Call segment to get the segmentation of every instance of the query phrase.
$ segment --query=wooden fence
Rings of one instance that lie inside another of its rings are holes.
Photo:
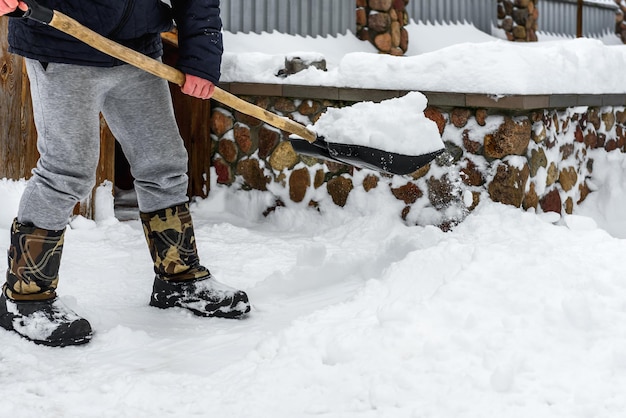
[[[8,53],[8,45],[6,41],[0,43],[0,89],[2,93],[0,97],[0,177],[6,177],[15,179],[25,176],[34,167],[38,157],[35,140],[36,136],[33,119],[32,108],[30,101],[30,89],[28,79],[23,69],[23,60],[19,57]],[[0,33],[6,34],[8,23],[8,18],[0,18]]]

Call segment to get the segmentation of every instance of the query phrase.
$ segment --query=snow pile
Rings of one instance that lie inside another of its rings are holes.
[[[529,213],[492,203],[483,204],[452,232],[445,233],[434,227],[411,227],[401,222],[389,193],[353,192],[344,209],[325,207],[322,213],[303,207],[280,207],[266,219],[246,214],[245,205],[254,206],[263,198],[261,192],[242,193],[214,185],[210,198],[192,205],[200,255],[220,280],[247,291],[255,307],[247,319],[238,321],[199,318],[179,310],[160,310],[147,306],[153,272],[139,221],[76,222],[67,232],[60,290],[62,300],[90,320],[96,332],[92,342],[81,348],[51,349],[34,345],[0,330],[0,389],[12,395],[3,401],[2,414],[23,418],[40,416],[125,417],[173,416],[296,417],[320,414],[330,417],[488,416],[537,417],[620,416],[626,405],[623,391],[626,342],[623,273],[619,260],[626,249],[626,242],[607,235],[591,218],[568,216],[556,226],[554,217]],[[8,246],[8,223],[0,226],[0,246]],[[0,189],[0,195],[12,194],[7,182]],[[5,217],[16,208],[4,206],[0,213]],[[615,203],[605,199],[601,208]]]
[[[626,88],[620,73],[626,64],[626,48],[605,46],[601,41],[586,39],[535,44],[526,44],[503,41],[475,44],[459,44],[433,52],[413,57],[378,56],[360,52],[347,54],[335,71],[334,77],[324,74],[315,79],[312,74],[316,70],[309,70],[309,80],[297,74],[288,79],[298,84],[314,83],[317,78],[319,84],[358,88],[380,88],[443,92],[505,94],[572,94],[595,93],[625,93]],[[536,69],[543,64],[540,78],[536,76]],[[448,62],[450,55],[455,57],[453,66]],[[590,71],[578,71],[582,66]],[[390,78],[386,75],[390,72],[395,76]],[[602,78],[594,74],[603,74]]]
[[[616,37],[607,45],[602,40],[586,39],[560,39],[536,43],[515,43],[492,37],[470,27],[461,25],[452,25],[458,37],[446,36],[449,25],[424,25],[413,22],[406,28],[412,35],[408,56],[400,57],[376,54],[369,43],[360,41],[350,34],[338,38],[329,37],[314,43],[312,38],[275,34],[275,42],[265,42],[256,48],[252,44],[264,35],[226,35],[222,80],[228,82],[281,83],[289,84],[359,88],[471,93],[506,94],[581,94],[626,93],[626,87],[621,74],[626,65],[626,46],[613,44]],[[284,66],[285,55],[292,51],[314,52],[327,58],[328,72],[311,68],[285,78],[275,76]],[[537,68],[541,68],[541,77],[537,76]]]
[[[316,133],[324,137],[331,142],[366,146],[406,155],[422,155],[441,150],[444,146],[436,123],[427,118],[423,113],[427,104],[426,96],[418,92],[412,92],[402,97],[386,100],[380,103],[366,102],[360,102],[346,108],[329,108],[312,127]]]

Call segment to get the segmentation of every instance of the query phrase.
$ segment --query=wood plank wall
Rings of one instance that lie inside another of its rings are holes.
[[[36,132],[34,126],[29,84],[22,58],[8,53],[8,45],[6,39],[8,23],[8,18],[0,18],[0,77],[0,178],[9,178],[14,179],[29,178],[38,158],[38,153],[36,147]]]

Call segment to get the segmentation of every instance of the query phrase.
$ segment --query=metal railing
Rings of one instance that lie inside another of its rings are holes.
[[[410,0],[407,8],[410,18],[415,21],[435,23],[462,23],[466,22],[472,24],[482,31],[490,34],[492,31],[492,26],[496,26],[497,22],[497,0]]]
[[[224,29],[231,32],[256,33],[277,31],[283,33],[306,36],[335,36],[350,31],[354,33],[356,29],[356,4],[354,0],[221,0],[221,13]]]
[[[467,22],[472,24],[484,32],[492,34],[492,27],[497,27],[497,0],[410,0],[408,6],[409,14],[413,20],[418,21],[436,23],[459,23]],[[539,31],[568,36],[575,37],[577,32],[577,16],[578,4],[577,0],[540,0],[538,4],[539,12]],[[613,0],[584,0],[583,5],[583,35],[589,37],[596,37],[606,33],[614,31],[615,19],[615,14],[618,8]]]
[[[575,37],[577,33],[577,11],[578,9],[577,0],[541,0],[539,4],[539,31],[544,32]],[[585,0],[583,3],[583,19],[582,28],[583,36],[588,37],[596,37],[608,32],[614,32],[615,26],[615,17],[618,7],[613,0]]]
[[[356,0],[221,0],[221,13],[224,29],[231,32],[256,33],[277,31],[283,33],[307,36],[334,36],[356,31]],[[470,23],[490,35],[493,28],[497,27],[497,0],[410,0],[407,7],[410,18],[415,21],[435,23]],[[539,11],[539,31],[574,37],[576,32],[577,0],[540,0],[538,5]],[[585,0],[583,15],[583,36],[594,37],[614,30],[616,6],[613,0]]]

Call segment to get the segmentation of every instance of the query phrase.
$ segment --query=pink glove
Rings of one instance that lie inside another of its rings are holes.
[[[13,0],[0,0],[0,15],[4,15],[10,13],[14,11],[18,8],[23,11],[28,11],[28,6],[23,1]]]
[[[188,74],[186,74],[185,84],[182,86],[181,91],[186,94],[195,97],[202,99],[209,99],[213,95],[215,88],[214,84],[211,82],[202,78]],[[9,0],[0,0],[0,2],[5,1],[11,1]]]

